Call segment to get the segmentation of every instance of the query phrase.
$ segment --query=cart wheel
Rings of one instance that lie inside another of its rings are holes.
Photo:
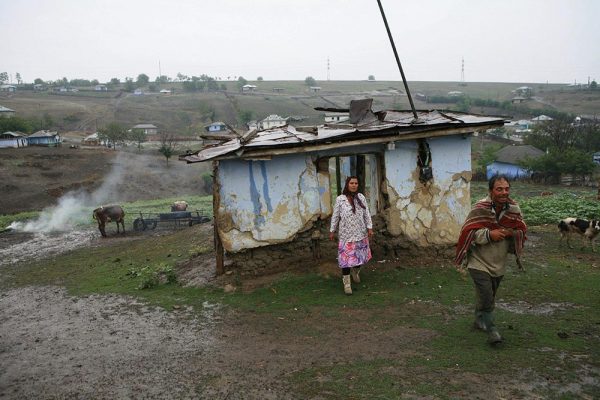
[[[192,220],[191,218],[188,223],[189,228],[190,227],[193,226],[194,222],[193,218]]]
[[[147,228],[145,222],[140,218],[138,218],[134,220],[133,227],[135,231],[142,231],[146,229]]]
[[[152,221],[147,225],[149,225],[148,228],[152,230],[154,230],[157,226],[157,221],[155,220],[153,221]]]

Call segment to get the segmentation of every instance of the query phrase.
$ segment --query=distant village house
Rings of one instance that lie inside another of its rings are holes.
[[[260,129],[264,130],[273,128],[283,126],[287,124],[287,118],[284,118],[276,114],[272,114],[260,121],[259,125]]]
[[[7,92],[16,92],[17,88],[16,86],[8,84],[2,84],[4,85],[0,85],[0,91]]]
[[[0,148],[19,148],[28,146],[27,140],[23,134],[18,132],[5,132],[0,135]]]
[[[252,92],[258,87],[255,85],[247,84],[242,86],[242,92]]]
[[[325,123],[336,123],[346,121],[350,118],[348,113],[328,113],[326,114],[325,115]]]
[[[0,118],[3,117],[11,117],[15,115],[15,111],[6,107],[0,105]]]
[[[495,161],[486,167],[487,179],[488,179],[497,174],[503,174],[512,179],[517,179],[530,178],[533,172],[519,165],[527,158],[535,159],[545,154],[542,150],[530,145],[522,145],[518,146],[512,145],[503,148],[497,152]]]
[[[61,137],[59,135],[56,131],[40,130],[26,137],[29,146],[45,146],[52,147],[60,145],[61,141]]]
[[[151,124],[138,124],[134,126],[133,125],[132,129],[139,129],[143,130],[144,134],[149,135],[153,135],[158,133],[158,129],[155,125]]]

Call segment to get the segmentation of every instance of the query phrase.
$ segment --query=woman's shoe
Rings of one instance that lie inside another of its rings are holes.
[[[351,280],[350,275],[343,275],[342,277],[343,279],[344,293],[347,295],[352,295]]]

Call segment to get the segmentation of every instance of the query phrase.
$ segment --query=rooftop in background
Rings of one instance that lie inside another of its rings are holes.
[[[58,135],[58,132],[54,131],[42,130],[40,130],[28,136],[28,138],[45,137],[53,137]]]
[[[514,164],[518,164],[522,160],[529,158],[536,158],[544,154],[545,152],[531,145],[523,145],[521,146],[507,146],[498,151],[496,157],[496,161],[505,163]]]
[[[319,150],[361,144],[386,143],[395,141],[438,136],[444,136],[470,133],[476,130],[493,128],[504,125],[504,118],[446,111],[418,111],[418,121],[414,120],[413,112],[404,110],[395,110],[372,112],[371,107],[373,99],[351,101],[350,109],[318,109],[330,112],[350,112],[350,120],[344,123],[295,128],[289,125],[260,131],[252,130],[240,138],[236,138],[218,145],[207,147],[193,155],[182,156],[182,160],[192,163],[215,159],[265,157],[272,155]]]
[[[155,125],[151,124],[138,124],[134,126],[133,129],[156,129],[157,127]]]

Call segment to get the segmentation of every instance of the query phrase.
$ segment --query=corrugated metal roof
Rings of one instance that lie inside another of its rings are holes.
[[[138,124],[133,127],[133,129],[156,129],[157,127],[155,125],[151,124]]]
[[[282,148],[301,147],[314,145],[338,143],[345,146],[366,139],[382,138],[382,140],[403,140],[403,136],[410,134],[420,134],[425,137],[457,134],[455,128],[467,128],[474,132],[478,126],[487,128],[504,125],[504,117],[485,116],[451,111],[417,111],[418,118],[416,122],[411,111],[390,110],[364,114],[362,119],[353,124],[347,122],[310,127],[295,127],[288,125],[251,133],[241,138],[237,138],[221,144],[205,148],[195,154],[182,156],[181,159],[191,163],[215,159],[236,157],[243,155],[251,157],[253,151],[261,150],[261,154]]]
[[[24,135],[20,133],[9,131],[2,133],[0,136],[5,137],[23,137]]]
[[[28,138],[45,137],[53,137],[58,135],[58,132],[54,131],[40,130],[28,136]]]

